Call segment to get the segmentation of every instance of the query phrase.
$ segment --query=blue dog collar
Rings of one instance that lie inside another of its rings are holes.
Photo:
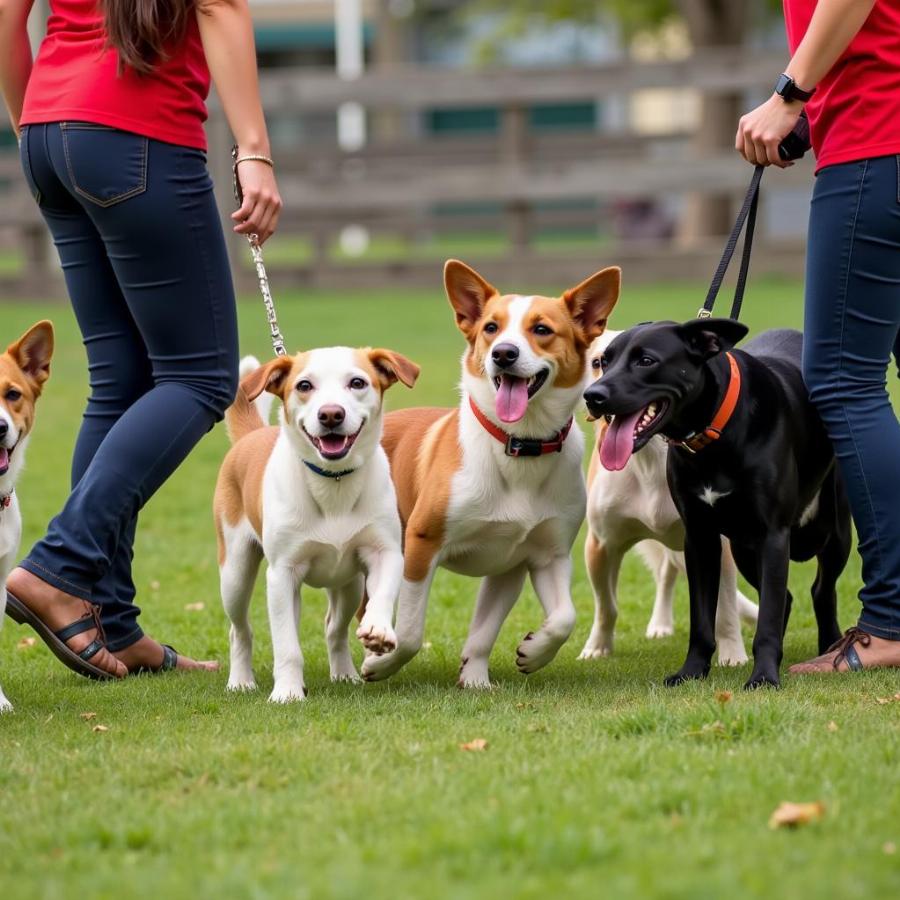
[[[326,470],[306,460],[302,460],[302,461],[306,467],[316,474],[323,477],[339,480],[344,477],[352,474],[356,471],[355,469],[339,471],[335,472],[335,471]]]

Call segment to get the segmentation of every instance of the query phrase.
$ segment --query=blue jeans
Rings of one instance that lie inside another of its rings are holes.
[[[238,356],[236,312],[224,237],[203,152],[95,124],[68,122],[24,127],[20,152],[26,179],[52,234],[87,353],[91,390],[74,453],[70,497],[21,566],[62,591],[99,604],[109,649],[120,650],[141,637],[131,567],[138,512],[230,405],[236,389]]]
[[[900,425],[885,388],[892,350],[900,366],[900,156],[886,156],[824,168],[817,176],[810,214],[806,283],[804,376],[812,397],[830,434],[847,488],[858,535],[864,585],[860,593],[863,608],[858,625],[874,636],[900,641]]]

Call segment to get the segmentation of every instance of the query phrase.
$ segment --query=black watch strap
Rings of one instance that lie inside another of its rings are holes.
[[[809,101],[815,92],[814,90],[806,91],[800,88],[796,83],[793,78],[785,73],[782,73],[776,83],[775,89],[775,93],[782,97],[787,103],[796,100],[804,102]]]

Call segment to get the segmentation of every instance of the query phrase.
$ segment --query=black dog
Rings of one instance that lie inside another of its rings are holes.
[[[787,329],[765,332],[741,349],[730,352],[748,329],[734,320],[707,318],[684,323],[664,322],[635,326],[612,341],[601,359],[602,377],[584,392],[590,415],[609,417],[611,424],[601,446],[601,461],[607,469],[618,469],[657,432],[670,440],[667,471],[670,490],[686,528],[685,553],[690,595],[690,645],[684,666],[665,681],[670,685],[707,676],[715,646],[714,627],[718,593],[722,534],[729,538],[738,569],[759,592],[759,617],[753,646],[754,668],[746,688],[777,685],[791,598],[787,588],[789,560],[818,559],[818,572],[812,591],[821,653],[841,636],[836,615],[836,582],[848,559],[851,539],[849,507],[827,434],[806,392],[801,373],[802,334]]]

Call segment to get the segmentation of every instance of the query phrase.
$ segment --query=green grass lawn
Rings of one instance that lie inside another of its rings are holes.
[[[20,646],[29,632],[8,622],[0,638],[0,678],[17,711],[0,719],[0,898],[148,897],[430,897],[792,897],[883,898],[900,896],[900,702],[878,703],[900,690],[896,673],[785,681],[782,692],[741,693],[747,670],[715,670],[708,682],[666,691],[659,683],[683,659],[687,630],[686,589],[679,585],[676,637],[654,643],[642,637],[653,599],[652,581],[635,558],[623,568],[617,653],[609,661],[575,661],[591,624],[592,605],[578,544],[575,571],[576,632],[552,665],[526,680],[514,668],[515,645],[542,617],[530,588],[512,613],[493,654],[491,693],[462,693],[453,686],[477,584],[442,572],[432,590],[425,649],[396,678],[378,685],[330,685],[323,636],[324,597],[313,590],[304,594],[302,632],[309,700],[290,707],[270,706],[271,650],[261,583],[253,604],[259,693],[227,696],[225,668],[216,675],[145,677],[102,686],[75,677],[40,645]],[[227,662],[227,631],[219,601],[210,500],[226,437],[217,427],[144,511],[134,567],[145,630],[185,651]],[[292,346],[368,343],[396,348],[424,365],[416,390],[391,389],[390,405],[453,404],[462,342],[441,292],[437,265],[434,291],[279,297],[283,330]],[[69,309],[24,302],[3,307],[4,341],[43,315],[52,317],[58,329],[58,349],[20,489],[26,544],[37,537],[66,494],[68,462],[85,393],[85,364]],[[612,325],[693,316],[703,297],[701,287],[630,287],[626,286]],[[799,285],[766,282],[751,289],[745,311],[752,328],[800,323]],[[792,569],[795,609],[786,643],[786,663],[809,656],[815,648],[808,565]],[[768,829],[769,814],[783,800],[824,802],[824,820],[794,831]],[[267,330],[256,298],[240,304],[243,350],[267,356]],[[841,582],[841,623],[848,626],[858,614],[859,561],[854,557]],[[485,752],[462,752],[457,745],[478,737],[489,741]],[[731,703],[716,702],[722,690],[735,691]]]

